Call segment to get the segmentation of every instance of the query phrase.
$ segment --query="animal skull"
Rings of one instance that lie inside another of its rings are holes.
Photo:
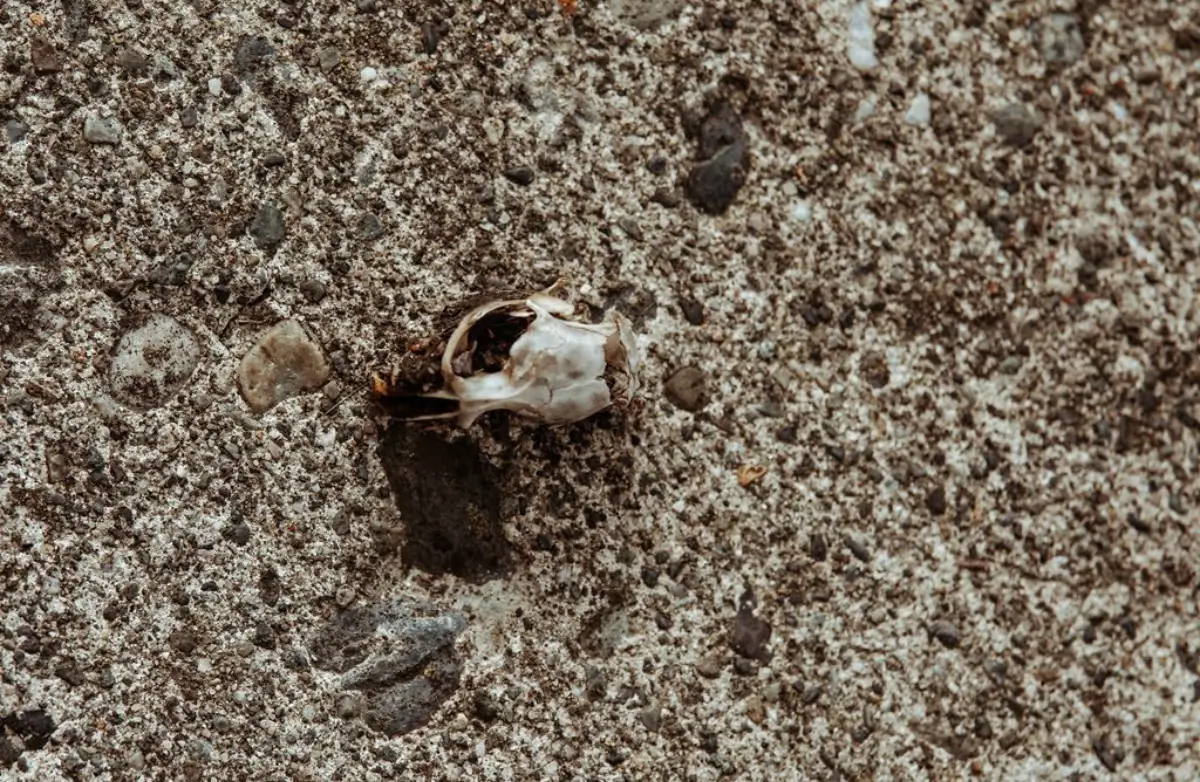
[[[448,400],[458,403],[450,412],[413,416],[413,421],[452,418],[464,429],[472,425],[480,415],[493,410],[506,410],[540,423],[555,425],[577,422],[611,406],[626,407],[637,392],[636,368],[638,361],[636,336],[629,321],[617,311],[610,311],[600,323],[590,324],[571,319],[573,306],[552,294],[558,285],[525,298],[493,301],[473,309],[462,318],[447,341],[439,364],[443,387],[417,397]],[[388,396],[387,384],[376,376],[375,389],[379,396]]]

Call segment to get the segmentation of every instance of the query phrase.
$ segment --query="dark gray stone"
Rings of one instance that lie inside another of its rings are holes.
[[[1004,144],[1019,148],[1024,147],[1031,143],[1042,125],[1042,119],[1036,110],[1028,104],[1022,103],[1013,103],[1005,106],[992,114],[991,119],[998,136]]]
[[[957,648],[961,642],[961,634],[957,627],[953,624],[947,621],[937,621],[932,624],[930,628],[930,634],[944,646],[948,648]]]
[[[504,171],[503,176],[511,182],[523,187],[531,185],[535,178],[534,170],[528,166],[517,166]]]
[[[730,635],[730,646],[736,653],[744,658],[766,662],[770,659],[769,644],[773,632],[771,624],[755,615],[756,602],[752,593],[746,591],[739,601],[739,609],[735,617]]]
[[[29,125],[23,122],[14,119],[6,122],[5,129],[7,138],[10,143],[16,143],[22,141],[27,135],[30,129]]]
[[[687,189],[689,198],[698,208],[710,214],[720,214],[726,211],[745,182],[750,164],[748,145],[741,118],[729,105],[723,103],[714,107],[700,123],[697,159],[701,161],[694,166],[688,176]]]
[[[263,204],[253,220],[249,230],[257,245],[263,249],[271,248],[278,244],[284,238],[285,228],[283,213],[279,208],[271,204]]]
[[[1043,58],[1048,64],[1058,66],[1068,66],[1080,60],[1086,49],[1082,26],[1078,17],[1072,14],[1054,13],[1042,21],[1039,27],[1038,43]]]
[[[665,383],[664,390],[666,398],[675,406],[686,411],[695,412],[704,406],[706,394],[706,374],[698,368],[693,366],[687,366],[676,371]]]

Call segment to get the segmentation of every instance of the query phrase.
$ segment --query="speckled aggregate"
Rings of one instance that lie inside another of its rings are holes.
[[[868,2],[876,66],[862,71],[849,60],[851,1],[580,2],[572,19],[554,2],[327,0],[300,4],[71,0],[45,7],[9,1],[0,10],[0,526],[0,777],[16,779],[511,780],[1200,779],[1200,622],[1197,617],[1200,264],[1200,19],[1188,3],[1024,0]],[[536,428],[497,418],[470,436],[498,473],[509,568],[492,581],[428,573],[404,564],[405,521],[395,507],[362,396],[370,367],[428,331],[445,301],[504,288],[541,288],[563,275],[597,313],[618,307],[643,335],[640,404],[566,428]],[[341,609],[414,599],[463,616],[458,687],[426,725],[394,739],[371,730],[332,672],[306,665],[305,643]],[[152,316],[171,317],[195,337],[196,367],[178,392],[142,410],[114,398],[108,371],[121,340]],[[267,328],[292,318],[327,356],[331,380],[255,415],[237,392],[237,366]],[[701,118],[720,100],[742,117],[748,153],[744,182],[724,214],[703,213],[681,196],[698,159]],[[682,410],[662,385],[685,366],[704,372],[704,397]]]

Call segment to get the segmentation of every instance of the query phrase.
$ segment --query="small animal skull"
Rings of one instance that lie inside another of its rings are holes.
[[[543,424],[558,425],[579,421],[610,407],[626,407],[637,392],[636,368],[638,361],[636,337],[628,320],[614,309],[597,325],[572,320],[574,307],[553,294],[558,286],[521,298],[492,301],[472,309],[458,323],[447,340],[440,360],[440,389],[415,394],[398,390],[396,382],[373,377],[374,395],[394,409],[399,405],[417,412],[398,416],[416,420],[455,419],[459,426],[467,428],[486,412],[502,409]],[[426,412],[431,404],[444,407],[439,412]]]

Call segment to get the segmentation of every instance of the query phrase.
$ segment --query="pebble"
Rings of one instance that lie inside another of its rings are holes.
[[[847,54],[852,65],[858,70],[867,71],[875,69],[879,63],[875,53],[875,38],[870,9],[867,2],[859,2],[852,6],[849,14],[848,43]]]
[[[240,45],[235,55],[235,64],[240,71],[252,70],[260,66],[275,55],[275,47],[265,38],[256,36],[245,39]]]
[[[609,5],[611,12],[618,18],[640,31],[647,31],[652,30],[678,15],[686,5],[685,0],[613,0]]]
[[[680,307],[685,319],[690,325],[699,326],[703,324],[705,319],[705,314],[703,305],[697,300],[689,298],[680,299]]]
[[[170,634],[168,638],[168,645],[177,652],[187,655],[192,653],[197,647],[197,640],[193,633],[185,629],[177,629]]]
[[[285,231],[285,225],[282,211],[272,204],[262,204],[250,226],[249,231],[259,248],[268,249],[278,244],[283,238]]]
[[[323,300],[327,294],[327,289],[324,283],[316,279],[308,278],[300,283],[298,287],[300,291],[310,303],[316,304]]]
[[[932,624],[930,628],[930,634],[944,646],[948,648],[956,648],[960,645],[961,639],[960,633],[956,626],[947,621],[937,621]]]
[[[709,214],[722,214],[727,210],[745,182],[750,163],[748,144],[741,119],[728,104],[720,104],[713,109],[701,124],[698,157],[701,161],[692,168],[687,179],[687,190],[690,200],[699,208]]]
[[[655,191],[650,197],[650,201],[659,205],[667,209],[673,209],[679,206],[682,200],[678,193],[674,190],[669,188],[659,187]]]
[[[1041,116],[1033,107],[1025,103],[1013,103],[1005,106],[995,112],[990,117],[998,136],[1004,144],[1018,148],[1027,146],[1033,140],[1043,123]]]
[[[261,414],[287,398],[319,388],[329,379],[330,367],[321,349],[309,336],[296,320],[286,320],[267,330],[243,358],[239,367],[237,379],[239,390],[243,398],[254,413]]]
[[[925,499],[925,504],[930,513],[936,516],[943,515],[947,509],[947,504],[946,495],[944,487],[939,485],[931,490],[927,495]]]
[[[378,238],[383,235],[384,231],[381,221],[376,215],[369,213],[364,213],[359,217],[356,227],[356,235],[359,240],[364,241],[371,241]]]
[[[665,383],[664,390],[667,400],[680,409],[692,412],[699,410],[705,403],[707,379],[706,374],[696,366],[686,366],[676,371]]]
[[[62,63],[61,59],[51,43],[41,36],[33,36],[30,45],[30,60],[36,74],[56,73],[62,70]]]
[[[920,93],[913,100],[904,117],[904,122],[909,125],[914,126],[926,126],[930,123],[931,117],[931,103],[929,95],[925,93]]]
[[[270,151],[263,156],[263,165],[267,167],[278,167],[284,165],[286,161],[286,157],[278,151]]]
[[[1039,49],[1044,60],[1051,65],[1067,66],[1076,62],[1082,57],[1085,50],[1085,43],[1079,18],[1073,14],[1053,13],[1041,22],[1039,33]]]
[[[503,172],[503,176],[511,182],[523,187],[531,185],[535,179],[535,175],[533,169],[526,165],[509,168]]]
[[[200,357],[200,348],[191,331],[176,319],[155,312],[140,327],[124,335],[118,342],[108,370],[108,379],[115,398],[129,406],[143,408],[161,405],[177,393],[197,367]]]
[[[6,122],[5,129],[6,135],[9,143],[14,144],[24,140],[30,130],[30,126],[23,122],[16,120],[10,120]]]
[[[133,48],[125,48],[117,55],[116,62],[121,69],[129,73],[142,73],[149,67],[149,60],[144,54]]]
[[[657,732],[661,725],[661,719],[662,707],[660,703],[652,700],[647,706],[640,710],[639,715],[639,719],[647,730],[651,732]]]
[[[865,563],[870,561],[871,557],[869,550],[860,542],[851,536],[847,534],[844,538],[844,542],[850,550],[854,557],[860,561]]]
[[[713,653],[703,658],[697,662],[695,666],[697,673],[705,678],[714,679],[720,675],[723,664],[722,656],[718,653]]]
[[[378,71],[374,67],[366,66],[360,72],[360,80],[364,83],[369,83],[375,81],[378,77]]]
[[[618,225],[624,233],[625,233],[632,239],[639,242],[643,241],[644,236],[641,227],[635,220],[629,217],[622,217],[618,219]]]
[[[115,145],[119,143],[122,131],[121,125],[115,117],[100,118],[92,116],[85,119],[84,128],[84,139],[93,144],[100,144]]]
[[[320,70],[324,73],[328,73],[338,66],[341,61],[341,53],[337,48],[331,47],[321,49],[317,55],[317,63]]]
[[[126,762],[130,768],[136,771],[140,771],[144,769],[146,764],[142,751],[136,749],[128,758]]]
[[[768,647],[773,630],[771,624],[756,616],[754,612],[755,603],[752,594],[748,593],[742,596],[739,609],[735,617],[729,640],[730,647],[739,655],[747,659],[766,661],[771,657]]]

